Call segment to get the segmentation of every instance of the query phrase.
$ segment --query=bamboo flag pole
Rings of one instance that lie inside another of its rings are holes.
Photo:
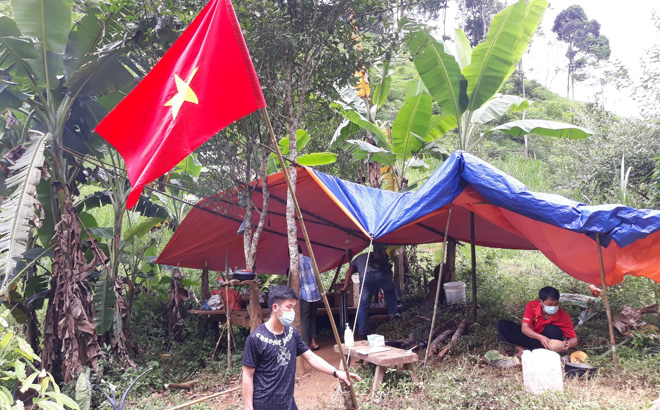
[[[346,376],[350,383],[349,367],[343,354],[343,348],[330,306],[325,292],[322,283],[319,270],[304,221],[300,206],[288,175],[288,171],[286,166],[272,127],[268,113],[266,108],[262,108],[272,142],[279,160],[288,189],[290,193],[297,217],[300,223],[300,228],[303,234],[311,261],[313,266],[314,272],[330,322],[335,338],[336,343],[339,348],[340,356],[342,365],[346,372]],[[357,401],[352,382],[349,385],[351,398],[353,402],[352,407],[357,409]]]
[[[607,317],[608,321],[608,325],[610,337],[612,357],[614,368],[618,368],[618,360],[616,350],[616,346],[615,342],[612,318],[607,289],[604,270],[604,266],[601,246],[599,233],[596,233],[596,243],[597,243],[601,277],[602,283],[602,292],[604,299]]]
[[[451,214],[453,207],[453,200],[449,206],[446,228],[444,232],[443,250],[443,254],[442,259],[440,264],[440,268],[436,290],[433,314],[431,324],[425,356],[424,361],[424,365],[426,365],[431,344],[434,327],[437,314],[437,309],[439,298],[441,283],[442,274],[446,258],[447,250],[448,231],[449,229]]]
[[[477,321],[477,289],[476,266],[476,240],[475,227],[474,212],[470,212],[470,222],[471,244],[471,258],[472,270],[471,274],[472,278],[472,292],[473,304],[472,308],[473,318],[473,322],[476,323]]]

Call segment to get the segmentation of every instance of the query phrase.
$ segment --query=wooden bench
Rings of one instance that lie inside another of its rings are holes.
[[[362,360],[373,364],[377,366],[374,378],[371,395],[375,394],[379,385],[382,381],[387,368],[401,368],[409,371],[413,382],[419,383],[412,364],[419,361],[418,354],[389,346],[384,346],[389,350],[378,352],[365,354],[359,352],[370,348],[367,341],[356,341],[354,346],[350,348],[342,345],[344,354],[348,355],[350,350],[350,357],[358,360]],[[339,352],[338,346],[334,345],[335,352]]]
[[[188,310],[188,314],[201,315],[207,315],[211,320],[222,323],[226,321],[226,313],[224,309],[218,310]],[[249,315],[247,310],[240,310],[236,309],[236,310],[231,311],[231,321],[232,325],[244,326],[245,327],[250,327],[249,322]],[[262,308],[262,321],[266,322],[270,316],[270,310],[268,309]]]

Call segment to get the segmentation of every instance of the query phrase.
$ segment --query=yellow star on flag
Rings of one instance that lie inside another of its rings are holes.
[[[165,106],[172,106],[172,111],[173,119],[176,119],[179,111],[184,102],[190,102],[198,105],[198,99],[192,88],[189,85],[197,71],[199,67],[196,67],[188,78],[188,80],[184,82],[177,74],[174,74],[175,81],[177,89],[177,94],[167,102],[166,101]]]

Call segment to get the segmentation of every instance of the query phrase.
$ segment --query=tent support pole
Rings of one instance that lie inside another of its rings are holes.
[[[346,378],[350,381],[350,375],[349,368],[343,353],[343,348],[327,297],[323,287],[318,266],[314,254],[298,201],[290,180],[287,168],[274,133],[267,109],[263,108],[264,117],[271,139],[272,144],[275,148],[284,177],[288,187],[300,226],[300,228],[304,236],[310,259],[311,259],[315,275],[329,319],[333,332],[337,346],[339,347],[341,363],[346,372]],[[351,403],[345,403],[347,408],[357,408],[357,400],[353,387],[353,383],[349,383]]]
[[[202,271],[201,282],[201,298],[204,304],[208,300],[210,296],[209,283],[209,270],[208,261],[206,258],[204,267]]]
[[[433,313],[425,355],[424,362],[424,366],[426,366],[429,352],[431,344],[437,314],[437,310],[441,285],[441,280],[438,280],[436,288],[436,293],[435,297]],[[451,214],[453,207],[453,200],[449,205],[448,215],[444,237],[443,246],[443,252],[442,259],[440,265],[440,271],[439,279],[442,275],[442,274],[447,254],[448,228],[449,229]]]
[[[613,365],[615,369],[618,367],[618,360],[616,350],[616,346],[615,342],[611,310],[609,302],[608,294],[605,277],[603,259],[599,233],[596,233],[596,243],[597,243],[601,277],[602,283],[602,291],[604,299],[608,323],[611,346]]]
[[[472,310],[473,322],[476,323],[477,319],[477,289],[476,266],[476,244],[475,225],[474,212],[470,212],[470,224],[471,246],[471,261],[472,267],[471,271],[472,287],[472,297],[473,303]]]

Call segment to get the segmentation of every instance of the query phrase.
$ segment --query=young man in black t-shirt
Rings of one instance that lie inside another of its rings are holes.
[[[298,299],[294,291],[285,286],[276,286],[269,292],[269,306],[272,314],[267,322],[259,326],[247,337],[242,364],[242,390],[245,409],[292,410],[297,408],[294,397],[296,357],[300,355],[316,370],[336,377],[345,383],[349,383],[345,371],[340,371],[309,350],[296,328],[291,325],[295,317],[294,307]],[[351,373],[350,377],[355,380],[362,380],[356,375]]]

